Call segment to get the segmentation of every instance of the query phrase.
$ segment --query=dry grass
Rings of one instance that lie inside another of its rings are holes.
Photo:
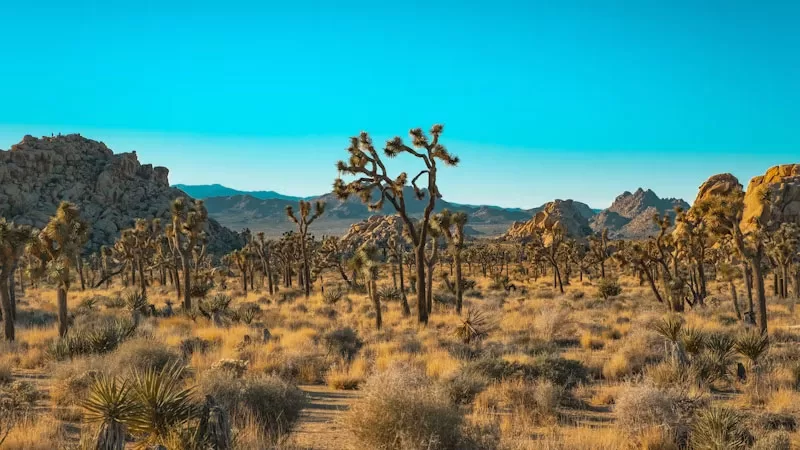
[[[300,405],[290,393],[297,384],[324,384],[333,389],[359,389],[365,396],[341,422],[351,441],[360,448],[391,448],[579,449],[672,448],[691,431],[684,417],[678,414],[689,399],[700,398],[703,404],[733,406],[757,417],[770,414],[782,417],[800,415],[799,333],[779,327],[800,322],[800,311],[771,302],[773,343],[761,382],[730,383],[724,396],[713,395],[709,389],[690,386],[680,392],[667,388],[682,385],[674,367],[667,361],[663,338],[650,331],[649,324],[663,316],[664,310],[636,280],[622,278],[623,294],[610,301],[597,300],[595,286],[573,281],[566,296],[557,295],[548,280],[513,280],[529,294],[487,290],[490,280],[475,275],[478,295],[465,296],[465,308],[485,310],[494,328],[481,344],[464,345],[452,334],[460,319],[449,309],[436,305],[427,328],[418,325],[413,317],[404,317],[397,302],[386,302],[383,330],[376,331],[366,295],[349,292],[347,301],[327,306],[319,294],[281,304],[261,291],[234,298],[233,309],[246,302],[259,304],[260,311],[251,324],[232,321],[221,327],[204,318],[179,315],[144,319],[134,336],[111,353],[56,362],[47,359],[47,348],[57,337],[55,322],[18,327],[16,344],[3,344],[0,360],[0,387],[9,380],[11,371],[30,369],[46,375],[50,397],[41,411],[12,431],[3,448],[68,448],[92,432],[82,421],[80,403],[95,372],[123,375],[134,368],[159,367],[179,359],[189,367],[189,382],[201,386],[197,394],[213,393],[234,412],[239,449],[276,447],[290,433]],[[708,332],[738,330],[738,324],[730,322],[730,301],[683,313],[688,325]],[[547,358],[581,362],[590,375],[570,390],[539,375],[526,378],[522,373],[539,373],[544,365],[555,367]],[[27,289],[21,308],[26,316],[49,317],[55,310],[55,293],[50,289]],[[349,327],[363,344],[346,356],[328,344],[326,335]],[[757,449],[789,439],[796,447],[800,442],[798,431],[754,429]],[[247,368],[241,379],[224,378],[211,367],[224,359],[247,361]],[[92,292],[70,292],[71,306],[94,295],[111,299],[124,290],[117,286]],[[100,304],[79,321],[103,314],[129,317],[127,310]],[[484,360],[514,374],[487,374],[467,370]],[[149,301],[161,307],[166,300],[174,300],[174,292],[154,287]],[[277,410],[287,413],[286,421],[274,419]],[[263,328],[269,329],[270,339],[262,342]]]

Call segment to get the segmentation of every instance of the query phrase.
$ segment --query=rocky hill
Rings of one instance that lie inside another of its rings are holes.
[[[247,195],[237,195],[228,197],[212,197],[205,200],[210,215],[232,229],[239,229],[247,227],[254,231],[262,231],[272,237],[280,236],[283,232],[295,229],[295,225],[288,220],[285,214],[285,206],[296,205],[296,201],[277,199],[260,199]],[[326,213],[316,220],[310,229],[313,234],[342,236],[348,232],[350,226],[374,216],[391,214],[395,212],[388,203],[382,211],[372,211],[356,197],[352,197],[345,201],[340,201],[333,193],[311,198],[310,201],[320,200],[326,202]],[[470,235],[498,235],[505,231],[512,222],[530,219],[535,212],[489,206],[474,206],[462,205],[439,200],[436,205],[436,212],[446,209],[456,212],[464,212],[469,216],[468,228]],[[417,218],[422,216],[427,200],[416,200],[411,187],[407,187],[405,192],[407,208],[410,215]],[[588,206],[583,205],[587,211],[592,211]]]
[[[194,198],[203,199],[214,197],[219,197],[242,196],[246,195],[260,199],[274,199],[296,201],[307,198],[286,195],[273,191],[243,191],[227,187],[219,184],[203,185],[193,185],[177,184],[172,186],[181,190]]]
[[[590,235],[592,231],[589,225],[589,220],[594,212],[585,204],[571,200],[556,200],[546,204],[529,220],[525,222],[514,222],[503,237],[515,239],[527,237],[534,233],[551,230],[557,226],[561,226],[565,231],[567,236],[580,239]]]
[[[670,198],[660,199],[652,190],[640,188],[633,193],[627,191],[617,197],[610,207],[602,211],[593,218],[590,224],[593,231],[598,232],[607,227],[612,238],[639,239],[651,236],[658,232],[658,226],[653,223],[653,215],[666,213],[674,216],[674,208],[679,207],[687,210],[690,205],[681,199]]]
[[[132,226],[135,218],[170,218],[170,204],[176,198],[187,194],[170,186],[168,180],[169,169],[140,163],[135,152],[114,154],[104,143],[73,135],[37,138],[26,136],[8,151],[0,151],[0,215],[18,223],[43,227],[62,200],[74,202],[80,207],[82,215],[91,225],[90,239],[87,248],[95,251],[100,245],[113,243],[121,229]],[[208,224],[209,252],[216,253],[228,251],[242,245],[240,236],[211,219]]]

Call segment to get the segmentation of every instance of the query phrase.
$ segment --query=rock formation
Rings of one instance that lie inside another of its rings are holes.
[[[351,226],[347,233],[341,238],[344,243],[355,248],[366,242],[373,242],[377,244],[387,243],[390,238],[402,232],[403,225],[399,216],[395,215],[376,215],[368,218]]]
[[[182,191],[170,187],[168,180],[168,168],[140,164],[135,152],[114,154],[104,143],[88,139],[76,134],[37,139],[28,135],[7,151],[0,151],[0,215],[17,223],[43,227],[63,199],[79,205],[82,216],[91,224],[91,233],[87,249],[96,250],[100,245],[113,243],[120,230],[132,226],[136,218],[160,218],[169,221],[171,201],[180,196],[187,196]],[[208,224],[209,251],[213,253],[224,252],[241,246],[243,242],[239,235],[210,220]]]
[[[596,233],[607,227],[612,238],[641,239],[658,234],[659,228],[653,221],[653,217],[657,214],[662,215],[666,213],[674,216],[674,211],[676,207],[688,209],[689,205],[681,199],[669,198],[661,199],[650,189],[646,190],[639,188],[635,193],[626,192],[617,197],[610,207],[602,211],[591,220],[591,227]]]
[[[579,207],[579,203],[572,200],[555,200],[544,205],[542,209],[536,213],[534,217],[525,222],[514,222],[503,237],[509,238],[523,238],[531,235],[537,232],[542,232],[551,230],[558,225],[563,228],[567,236],[580,239],[584,238],[592,233],[586,213]]]
[[[747,232],[755,228],[758,224],[769,226],[785,222],[800,223],[800,164],[789,164],[772,167],[766,171],[765,175],[752,178],[748,185],[744,199],[744,212],[741,225],[742,232]]]

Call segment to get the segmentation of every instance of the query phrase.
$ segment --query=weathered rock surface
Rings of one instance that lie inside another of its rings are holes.
[[[652,190],[640,188],[633,193],[627,191],[617,197],[610,207],[602,211],[593,218],[590,225],[595,232],[601,232],[605,227],[609,229],[609,234],[612,238],[641,239],[658,234],[659,228],[653,221],[653,217],[657,214],[662,215],[666,213],[674,217],[674,211],[676,207],[688,209],[689,205],[681,199],[670,198],[660,199]]]
[[[354,248],[358,247],[367,242],[372,242],[378,244],[384,244],[388,242],[390,238],[402,233],[403,225],[402,221],[398,215],[376,215],[368,218],[351,226],[348,231],[341,239],[343,243]]]
[[[512,238],[522,238],[530,236],[535,233],[550,231],[560,226],[567,236],[580,239],[584,238],[592,233],[586,212],[579,207],[579,203],[572,200],[557,200],[548,203],[529,220],[525,222],[514,222],[503,237]]]
[[[764,226],[771,226],[786,222],[800,223],[800,164],[788,164],[773,167],[767,170],[765,175],[752,178],[747,188],[744,199],[744,211],[741,226],[743,232],[748,232],[755,228],[759,223]]]
[[[7,151],[0,151],[0,215],[18,223],[43,227],[62,200],[74,202],[80,207],[82,217],[91,224],[91,233],[87,248],[94,251],[101,245],[113,243],[121,229],[132,226],[136,218],[150,219],[158,217],[169,221],[171,203],[175,198],[188,195],[170,186],[168,180],[168,169],[140,163],[135,152],[114,154],[104,143],[88,139],[76,134],[62,136],[37,138],[28,135]],[[213,253],[224,252],[242,246],[242,237],[211,219],[208,225],[209,251]]]

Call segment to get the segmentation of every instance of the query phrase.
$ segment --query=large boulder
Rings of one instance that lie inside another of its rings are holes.
[[[557,200],[548,203],[529,220],[525,222],[514,222],[504,236],[506,238],[516,239],[525,238],[537,233],[543,233],[547,241],[547,233],[556,228],[561,228],[567,236],[576,239],[583,239],[592,234],[588,219],[584,213],[578,208],[573,200]]]
[[[765,226],[771,226],[786,222],[800,223],[800,164],[787,164],[770,168],[764,175],[752,178],[747,188],[744,199],[744,212],[741,224],[742,231],[747,232],[756,228],[758,224]]]
[[[8,151],[0,151],[0,216],[19,223],[43,228],[62,200],[75,202],[92,228],[87,248],[94,251],[101,245],[110,244],[117,238],[121,229],[131,227],[137,218],[169,220],[171,203],[176,197],[187,196],[183,191],[169,187],[167,168],[141,165],[135,152],[114,154],[104,143],[88,139],[76,134],[38,138],[26,136]],[[243,243],[242,237],[210,219],[207,228],[209,239],[209,251],[217,254],[241,247]]]

